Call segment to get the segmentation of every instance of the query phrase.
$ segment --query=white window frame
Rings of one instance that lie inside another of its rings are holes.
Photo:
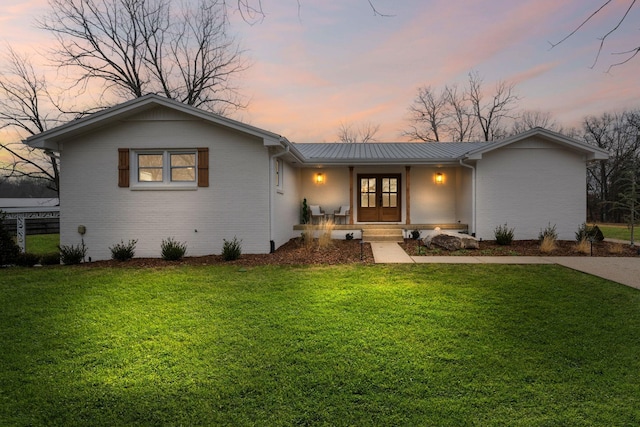
[[[155,189],[160,189],[193,190],[197,189],[198,175],[198,153],[197,149],[131,149],[132,156],[131,161],[132,166],[130,180],[132,189],[136,190]],[[194,181],[171,181],[171,166],[170,162],[172,154],[189,154],[194,155]],[[162,181],[139,181],[139,155],[162,155],[163,162],[162,165]]]
[[[276,158],[274,164],[275,186],[278,192],[282,193],[284,188],[283,182],[284,178],[284,163],[282,159]]]

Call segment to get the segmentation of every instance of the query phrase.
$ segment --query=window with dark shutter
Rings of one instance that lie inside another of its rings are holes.
[[[118,187],[129,187],[130,174],[129,157],[129,149],[121,148],[118,151]]]

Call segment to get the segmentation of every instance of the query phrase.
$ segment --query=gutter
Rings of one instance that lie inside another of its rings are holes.
[[[471,227],[472,225],[472,231],[470,234],[474,237],[476,237],[476,178],[476,170],[475,166],[468,164],[464,163],[464,159],[460,157],[459,162],[460,166],[466,167],[472,170],[472,221]]]

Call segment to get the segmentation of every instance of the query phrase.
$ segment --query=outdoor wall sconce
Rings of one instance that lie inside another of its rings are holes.
[[[435,174],[435,183],[438,184],[443,184],[444,182],[444,174],[439,172]]]
[[[316,184],[324,184],[325,180],[325,178],[324,174],[320,173],[317,173],[315,179]]]

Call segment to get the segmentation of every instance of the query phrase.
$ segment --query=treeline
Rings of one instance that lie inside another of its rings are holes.
[[[47,187],[46,182],[42,180],[26,178],[14,179],[0,177],[0,198],[51,198],[58,197],[56,192]]]
[[[599,116],[591,116],[584,119],[581,137],[588,143],[608,151],[610,156],[608,160],[592,163],[588,169],[588,215],[591,220],[603,222],[624,222],[628,223],[632,220],[637,223],[640,217],[640,110],[628,110],[618,113],[605,113]]]

